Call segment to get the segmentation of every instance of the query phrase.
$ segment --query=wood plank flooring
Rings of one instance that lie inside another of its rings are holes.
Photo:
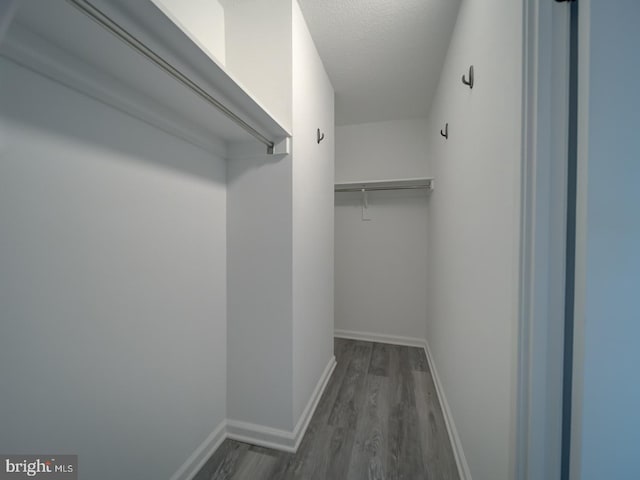
[[[422,349],[384,344],[340,339],[335,339],[335,351],[337,365],[313,416],[298,451],[294,454],[281,452],[226,439],[193,480],[455,480],[459,478],[444,419],[426,357]]]

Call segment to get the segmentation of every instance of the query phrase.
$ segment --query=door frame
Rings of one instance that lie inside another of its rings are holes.
[[[523,41],[522,150],[519,306],[515,345],[513,430],[511,477],[518,480],[559,480],[561,471],[562,441],[564,348],[568,173],[570,56],[570,4],[543,0],[525,0],[523,4]]]

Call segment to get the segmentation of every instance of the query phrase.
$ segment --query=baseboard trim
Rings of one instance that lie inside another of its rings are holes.
[[[334,330],[334,337],[349,339],[423,348],[425,352],[433,378],[438,399],[442,408],[446,426],[459,473],[460,480],[472,480],[470,472],[458,433],[441,383],[438,374],[436,366],[427,341],[422,338],[417,338],[373,333],[342,330]]]
[[[206,462],[227,437],[226,428],[226,420],[223,420],[218,426],[190,456],[171,478],[171,480],[191,480],[198,472]]]
[[[296,453],[295,440],[293,432],[242,421],[234,420],[227,420],[227,437],[233,440],[260,446],[267,448],[292,453]]]
[[[414,347],[424,348],[425,342],[422,338],[400,336],[363,332],[344,330],[334,330],[334,336],[338,338],[375,342]]]
[[[459,474],[461,480],[472,480],[471,474],[453,418],[452,414],[443,389],[428,342],[424,339],[423,345],[434,382],[437,396],[443,411],[445,423],[451,443]]]
[[[293,431],[282,430],[246,422],[242,422],[237,420],[227,420],[227,437],[235,440],[273,449],[292,453],[296,452],[300,444],[321,397],[336,366],[336,361],[333,355],[324,370],[310,398]]]

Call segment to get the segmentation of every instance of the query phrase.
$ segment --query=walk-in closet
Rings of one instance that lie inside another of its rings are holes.
[[[21,0],[3,4],[1,61],[3,333],[2,364],[11,366],[3,402],[8,409],[1,451],[75,453],[82,478],[267,478],[355,478],[363,475],[450,478],[508,478],[511,407],[514,391],[512,368],[518,241],[521,51],[520,2],[493,2],[489,7],[468,2],[367,2],[151,0]]]
[[[75,0],[0,0],[0,478],[50,477],[95,480],[386,480],[575,480],[636,478],[626,447],[638,444],[636,414],[616,419],[640,398],[629,370],[618,383],[617,366],[638,364],[629,339],[637,338],[637,311],[623,294],[637,283],[635,201],[638,101],[631,84],[638,70],[637,5],[622,0],[608,9],[601,0]],[[636,425],[623,435],[604,425]],[[595,474],[615,462],[616,475]],[[620,48],[628,62],[614,62]],[[610,195],[594,195],[594,184]]]

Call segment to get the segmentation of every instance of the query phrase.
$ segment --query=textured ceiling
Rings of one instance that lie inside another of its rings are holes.
[[[336,124],[341,125],[426,116],[437,85],[461,0],[298,0],[310,31],[336,92]]]

